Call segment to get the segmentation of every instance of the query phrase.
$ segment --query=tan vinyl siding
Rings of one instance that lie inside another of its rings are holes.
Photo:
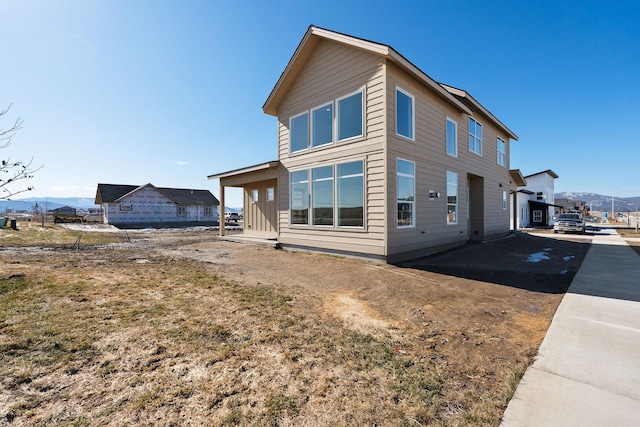
[[[279,240],[282,244],[346,252],[356,252],[378,256],[385,255],[384,180],[384,140],[385,90],[383,61],[376,55],[334,43],[321,42],[295,82],[289,93],[282,101],[279,111],[279,158],[284,167],[279,178]],[[289,226],[289,175],[291,171],[347,162],[364,159],[365,171],[365,228],[304,226]],[[289,154],[289,117],[299,114],[363,89],[364,112],[363,137]]]
[[[467,194],[467,175],[471,174],[483,177],[483,201],[484,209],[477,212],[479,224],[483,224],[482,234],[493,234],[509,231],[509,210],[502,211],[502,190],[508,190],[509,178],[508,168],[497,165],[496,130],[484,116],[474,116],[483,126],[482,157],[468,150],[468,116],[455,109],[430,90],[393,65],[388,65],[387,108],[388,131],[387,184],[390,193],[387,199],[388,219],[388,251],[390,255],[432,247],[466,242],[474,231],[469,229]],[[397,157],[416,162],[416,179],[415,228],[398,229],[396,223],[396,163]],[[396,135],[396,121],[395,100],[396,88],[402,89],[415,97],[415,142]],[[446,217],[447,194],[446,171],[458,173],[458,224],[447,224]],[[446,117],[457,122],[457,158],[446,154]],[[440,192],[440,197],[429,201],[429,190]],[[506,141],[508,150],[508,137],[500,135]]]

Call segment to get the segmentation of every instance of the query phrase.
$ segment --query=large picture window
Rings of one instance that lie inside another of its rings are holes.
[[[412,227],[415,226],[415,163],[407,160],[397,159],[397,224],[398,228]]]
[[[506,167],[507,165],[506,146],[506,142],[500,138],[497,138],[497,164]]]
[[[337,100],[337,119],[338,141],[340,141],[364,135],[363,134],[363,92],[361,91]]]
[[[446,122],[446,153],[452,156],[457,156],[457,123],[447,117]]]
[[[397,88],[396,91],[396,133],[409,139],[414,140],[414,97],[401,89]]]
[[[482,125],[476,121],[472,118],[469,118],[469,150],[479,155],[482,155]]]
[[[333,166],[326,166],[312,169],[312,216],[314,225],[321,225],[332,226],[334,215],[334,199]]]
[[[338,204],[338,226],[360,227],[364,226],[364,161],[357,161],[337,165],[337,178],[338,182],[337,186]]]
[[[336,227],[364,227],[364,160],[323,166],[307,170],[295,171],[290,174],[291,197],[290,204],[290,224],[295,225],[306,225]],[[311,217],[309,217],[309,200],[311,204]]]
[[[290,220],[291,224],[304,225],[309,225],[309,189],[308,170],[303,170],[290,173],[290,184],[291,188],[290,201]]]
[[[458,220],[458,174],[454,172],[447,171],[447,224],[457,224]]]

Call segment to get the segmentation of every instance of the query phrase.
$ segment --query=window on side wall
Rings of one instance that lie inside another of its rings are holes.
[[[497,138],[497,164],[506,167],[507,165],[506,146],[506,142],[500,138]]]
[[[473,119],[473,118],[469,118],[469,150],[479,155],[482,155],[482,125]]]
[[[363,92],[361,91],[337,100],[337,123],[338,141],[341,141],[356,137],[363,136]]]
[[[211,206],[205,206],[204,209],[204,216],[213,216],[213,207]]]
[[[507,190],[502,192],[503,210],[507,210],[508,206]]]
[[[251,189],[251,200],[253,203],[257,203],[259,200],[259,192],[257,189],[253,189],[252,191]]]
[[[458,174],[454,172],[447,171],[447,224],[457,224],[458,222]]]
[[[415,227],[415,163],[407,160],[397,159],[397,227],[402,228]]]
[[[457,156],[457,123],[447,117],[446,122],[446,150],[447,154],[453,156]]]
[[[305,113],[295,116],[290,119],[290,153],[308,149],[309,145],[309,115],[307,111]]]
[[[268,188],[267,189],[267,201],[274,201],[275,195],[275,189],[272,187]]]
[[[290,223],[297,225],[308,225],[309,205],[309,187],[308,170],[303,170],[290,173],[290,184],[291,188],[290,195]]]
[[[415,101],[413,96],[399,88],[396,88],[396,133],[409,139],[414,140],[414,134],[415,124],[414,115]]]
[[[177,206],[177,216],[186,216],[187,214],[187,207],[185,206]]]

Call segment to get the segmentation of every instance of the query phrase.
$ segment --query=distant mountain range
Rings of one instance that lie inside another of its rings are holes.
[[[0,200],[0,213],[4,212],[8,209],[13,209],[13,211],[25,211],[32,212],[34,203],[38,203],[39,208],[49,210],[56,209],[65,206],[69,206],[78,209],[85,210],[97,207],[94,203],[95,198],[68,198],[46,197],[35,197],[16,200]]]
[[[556,199],[561,198],[566,198],[578,201],[584,201],[589,208],[593,211],[603,211],[610,212],[612,208],[612,197],[598,194],[581,192],[565,192],[561,193],[555,193],[554,196]],[[639,209],[640,201],[640,197],[636,196],[626,198],[613,196],[614,208],[615,212],[634,212]]]

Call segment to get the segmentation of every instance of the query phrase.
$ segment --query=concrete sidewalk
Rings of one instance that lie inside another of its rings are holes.
[[[567,293],[559,306],[533,365],[528,368],[504,414],[501,426],[507,427],[536,426],[640,426],[640,258],[613,229],[606,229],[594,237],[593,242]]]

